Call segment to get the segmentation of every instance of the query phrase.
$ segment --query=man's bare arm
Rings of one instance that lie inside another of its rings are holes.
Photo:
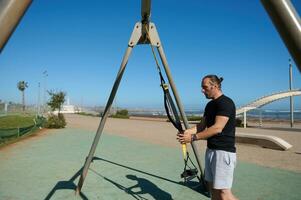
[[[221,132],[223,132],[222,131],[229,119],[229,117],[223,116],[216,116],[214,125],[208,128],[204,128],[205,120],[199,126],[194,127],[194,130],[197,132],[193,132],[193,128],[185,131],[184,134],[178,134],[178,136],[177,138],[180,143],[188,143],[192,141],[192,134],[196,134],[196,139],[199,140],[206,139]],[[199,127],[199,131],[198,129]]]
[[[196,132],[194,133],[198,133],[206,129],[206,119],[204,116],[201,121],[199,121],[201,122],[197,124],[196,128]]]
[[[197,140],[204,139],[206,139],[219,133],[221,133],[227,123],[229,119],[229,117],[223,116],[216,116],[214,125],[213,125],[206,129],[200,132],[197,132],[196,134]]]
[[[205,118],[204,118],[199,122],[201,123],[199,123],[195,126],[191,128],[184,131],[185,132],[181,134],[183,134],[189,133],[190,134],[195,134],[205,129],[206,127]],[[182,133],[178,133],[180,134]]]

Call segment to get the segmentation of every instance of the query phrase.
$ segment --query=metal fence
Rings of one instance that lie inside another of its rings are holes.
[[[49,111],[49,108],[46,106],[42,106],[38,107],[37,105],[33,105],[27,106],[25,107],[25,111],[23,111],[23,107],[22,104],[12,104],[8,103],[0,102],[0,117],[2,116],[20,114],[24,114],[24,113],[38,116],[43,115]]]
[[[35,130],[42,127],[45,122],[46,121],[44,117],[39,117],[39,116],[34,119],[34,124],[30,126],[13,128],[4,129],[0,129],[0,144],[2,144],[13,139],[19,138],[32,133]]]

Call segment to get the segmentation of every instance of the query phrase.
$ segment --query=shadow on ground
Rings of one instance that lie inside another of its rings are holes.
[[[83,168],[83,167],[75,173],[68,181],[59,181],[49,193],[44,200],[49,200],[54,195],[57,190],[74,190],[74,192],[76,191],[76,187],[77,187],[74,182],[75,179],[81,175]],[[80,191],[79,195],[82,199],[87,200],[89,199],[81,192]]]
[[[185,186],[207,197],[209,197],[210,196],[205,187],[205,186],[198,181],[189,181],[185,182],[181,181],[179,182],[163,177],[147,172],[137,169],[127,166],[114,162],[102,158],[96,157],[94,157],[93,160],[98,160],[106,162],[117,166],[121,167],[137,172],[150,176],[156,178],[169,182],[179,185]],[[130,178],[134,178],[133,176],[129,175],[127,175],[127,178],[132,179]]]
[[[147,199],[141,196],[147,194],[153,197],[153,199],[161,199],[168,200],[172,199],[171,194],[161,189],[154,183],[144,178],[138,177],[137,175],[131,174],[126,175],[126,178],[136,182],[133,186],[127,187],[124,186],[102,175],[96,171],[90,168],[89,170],[115,186],[119,189],[125,192],[130,195],[134,198],[140,200]],[[185,182],[181,181],[179,182],[166,178],[147,172],[127,166],[111,161],[98,157],[94,157],[92,161],[103,161],[114,165],[120,167],[128,169],[146,175],[179,185],[185,186],[207,197],[210,196],[203,184],[198,181],[189,181]],[[73,182],[82,174],[83,167],[75,173],[69,180],[65,181],[59,181],[53,188],[46,197],[45,200],[50,200],[57,190],[72,190],[76,191],[77,185]],[[84,193],[80,192],[79,195],[83,200],[88,200],[88,197]]]

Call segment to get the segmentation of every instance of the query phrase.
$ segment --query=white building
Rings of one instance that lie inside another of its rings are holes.
[[[61,109],[60,113],[78,113],[82,111],[83,110],[79,107],[74,105],[70,105],[70,101],[68,97],[67,100],[67,104],[64,104]],[[58,113],[58,112],[57,110],[52,113],[56,114]]]

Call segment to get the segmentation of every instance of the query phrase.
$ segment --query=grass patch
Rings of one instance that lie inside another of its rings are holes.
[[[14,115],[10,115],[6,116],[0,117],[0,129],[6,129],[13,128],[24,127],[34,125],[34,121],[32,120],[36,117],[32,116],[28,116]]]

